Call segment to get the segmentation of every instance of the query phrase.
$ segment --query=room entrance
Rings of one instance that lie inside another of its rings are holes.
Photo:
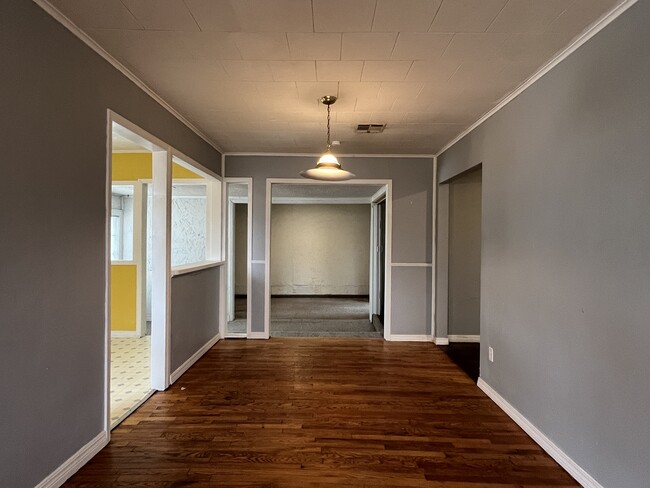
[[[270,199],[267,218],[269,227],[268,299],[270,307],[269,324],[270,336],[309,337],[355,337],[384,338],[384,297],[386,289],[385,257],[386,225],[386,184],[343,183],[275,183],[270,186]]]

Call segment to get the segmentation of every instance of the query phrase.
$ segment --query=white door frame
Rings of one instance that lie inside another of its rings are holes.
[[[360,185],[384,185],[386,197],[386,220],[385,271],[385,309],[384,340],[391,340],[391,291],[392,239],[392,179],[356,179],[344,181],[331,182],[293,178],[266,178],[265,234],[265,275],[264,332],[262,336],[255,337],[268,339],[270,335],[270,303],[271,297],[270,274],[271,248],[271,222],[272,184],[320,185],[326,184],[339,185],[345,184]]]
[[[370,250],[370,273],[369,282],[370,286],[369,293],[369,302],[370,300],[369,315],[370,321],[372,321],[372,316],[378,313],[378,308],[380,300],[379,293],[378,273],[379,267],[379,261],[377,258],[377,228],[379,224],[378,213],[378,204],[386,199],[386,187],[383,187],[371,197],[371,203]]]
[[[235,334],[227,335],[225,329],[221,335],[225,337],[249,337],[251,334],[251,319],[252,303],[251,299],[252,273],[251,267],[252,261],[252,227],[253,177],[224,177],[225,190],[223,191],[226,211],[226,242],[227,284],[225,293],[227,294],[226,303],[226,321],[230,320],[230,317],[234,317],[234,299],[235,295],[234,276],[234,247],[235,243],[234,232],[235,210],[234,205],[237,203],[247,203],[247,259],[247,310],[246,319],[247,323],[246,334]],[[228,184],[247,184],[247,197],[232,197],[228,196]]]

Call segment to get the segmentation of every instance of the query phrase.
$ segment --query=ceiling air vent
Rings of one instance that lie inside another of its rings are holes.
[[[358,133],[379,133],[383,132],[386,126],[386,124],[358,124],[356,131]]]

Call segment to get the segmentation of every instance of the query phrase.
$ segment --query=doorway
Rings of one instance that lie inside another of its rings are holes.
[[[347,183],[329,183],[294,180],[267,180],[267,269],[266,282],[267,306],[266,329],[270,336],[297,337],[349,337],[384,338],[386,333],[378,316],[383,313],[389,275],[385,272],[387,251],[385,247],[388,229],[386,224],[388,183],[381,181],[356,181]],[[384,218],[375,218],[375,206],[384,209]],[[375,240],[381,242],[379,257],[375,252]]]
[[[480,305],[481,271],[481,226],[482,170],[480,166],[454,178],[447,183],[448,199],[448,266],[447,289],[447,330],[449,342],[443,349],[474,381],[478,381],[480,360]]]
[[[226,182],[227,236],[227,289],[225,338],[246,338],[250,332],[250,300],[249,296],[251,273],[250,274],[252,223],[252,183],[249,178],[228,178]]]
[[[110,428],[114,428],[120,423],[153,393],[151,382],[151,320],[147,310],[150,303],[150,288],[152,213],[150,197],[153,167],[153,147],[144,143],[137,135],[119,124],[113,122],[111,135],[110,222],[110,361],[109,420]]]

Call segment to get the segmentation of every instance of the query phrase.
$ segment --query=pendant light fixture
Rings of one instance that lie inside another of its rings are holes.
[[[330,117],[331,105],[337,101],[337,96],[325,96],[320,99],[320,102],[327,106],[327,145],[326,152],[320,158],[317,163],[315,168],[309,169],[300,173],[303,177],[316,180],[335,181],[339,181],[348,180],[356,176],[348,171],[342,169],[340,164],[337,159],[331,151],[330,128]]]

